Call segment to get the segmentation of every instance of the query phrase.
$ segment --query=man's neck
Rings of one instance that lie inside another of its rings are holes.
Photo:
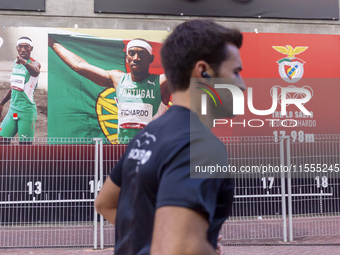
[[[213,124],[213,119],[211,115],[205,115],[203,116],[200,111],[201,110],[200,105],[190,105],[190,95],[189,91],[191,91],[189,89],[185,91],[177,91],[173,93],[172,94],[172,105],[176,105],[188,108],[189,109],[197,114],[201,122],[205,125],[210,129],[212,128]]]
[[[173,93],[172,94],[172,105],[176,105],[188,108],[189,110],[190,108],[190,97],[189,90],[185,90],[187,91],[177,91]]]
[[[133,74],[131,71],[131,75],[132,81],[136,82],[140,82],[144,80],[145,79],[150,76],[150,73],[137,74]]]

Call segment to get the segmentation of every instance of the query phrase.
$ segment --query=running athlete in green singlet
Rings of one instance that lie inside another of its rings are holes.
[[[34,136],[34,130],[37,117],[37,110],[33,95],[38,83],[38,78],[40,71],[40,65],[37,61],[30,57],[33,46],[31,39],[27,37],[20,37],[17,43],[17,48],[18,54],[17,59],[14,64],[10,81],[11,83],[11,87],[0,103],[0,115],[2,112],[3,106],[10,98],[11,101],[9,109],[0,127],[0,143],[9,143],[11,137],[13,137],[18,133],[20,144],[24,144],[31,143]]]

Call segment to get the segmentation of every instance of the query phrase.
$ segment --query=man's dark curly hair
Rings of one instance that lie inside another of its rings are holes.
[[[162,63],[171,91],[183,91],[187,89],[189,85],[192,70],[198,61],[203,60],[207,62],[214,71],[216,75],[218,75],[219,67],[223,61],[227,60],[229,56],[225,46],[227,42],[233,44],[238,48],[241,47],[243,38],[242,34],[237,29],[229,29],[209,20],[192,20],[178,25],[165,41],[161,49],[161,55]]]

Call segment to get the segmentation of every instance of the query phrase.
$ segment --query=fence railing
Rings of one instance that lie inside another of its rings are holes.
[[[339,169],[340,157],[340,135],[315,135],[312,140],[293,139],[292,137],[283,137],[279,140],[271,137],[248,137],[228,138],[224,139],[230,158],[230,164],[236,165],[239,170],[242,166],[262,167],[279,167],[280,171],[276,173],[264,172],[250,174],[245,173],[236,178],[235,197],[232,217],[223,225],[222,232],[225,240],[256,239],[268,239],[279,238],[285,241],[292,241],[298,237],[336,235],[340,235],[340,173]]]
[[[114,245],[114,227],[97,215],[93,207],[94,199],[104,180],[125,150],[126,145],[113,145],[102,139],[34,138],[31,145],[19,145],[19,140],[13,139],[9,145],[0,145],[0,247],[87,247],[102,248]],[[284,137],[277,139],[270,137],[241,137],[221,138],[228,150],[230,165],[234,166],[238,172],[235,176],[235,200],[231,217],[226,221],[221,230],[225,241],[256,239],[280,239],[291,242],[295,237],[312,236],[340,235],[340,179],[339,175],[340,151],[340,135],[317,135],[311,140],[301,140]],[[282,166],[300,171],[300,174],[286,172],[270,173],[267,169]],[[251,167],[257,167],[258,172],[249,174]]]

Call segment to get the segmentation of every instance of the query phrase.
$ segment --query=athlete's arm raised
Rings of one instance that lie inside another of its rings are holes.
[[[90,64],[82,58],[67,49],[55,40],[50,36],[49,37],[48,44],[59,57],[65,63],[74,71],[92,81],[98,85],[105,87],[116,87],[120,79],[124,72],[116,70],[107,71],[103,69]]]

